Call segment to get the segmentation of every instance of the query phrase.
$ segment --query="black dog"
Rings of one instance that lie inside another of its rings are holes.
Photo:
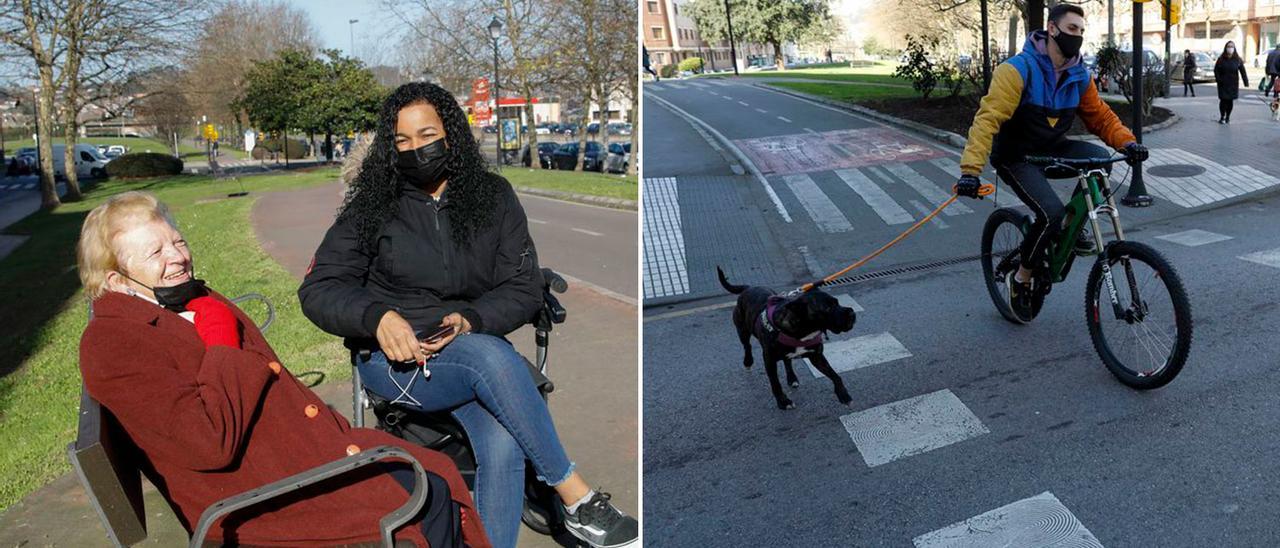
[[[771,389],[780,409],[792,409],[796,406],[784,393],[777,376],[777,366],[779,359],[784,363],[788,382],[793,388],[799,386],[799,381],[793,369],[792,359],[807,358],[816,369],[832,381],[836,397],[846,406],[853,401],[841,378],[832,368],[823,353],[822,335],[826,331],[840,333],[851,331],[856,321],[856,313],[850,308],[842,306],[828,293],[815,289],[790,298],[777,295],[767,288],[736,285],[730,284],[722,270],[717,267],[720,283],[728,292],[739,295],[733,314],[733,320],[744,350],[743,366],[749,368],[753,365],[750,340],[753,334],[760,343],[764,362],[767,368]]]

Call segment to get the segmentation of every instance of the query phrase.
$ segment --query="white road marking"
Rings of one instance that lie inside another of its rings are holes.
[[[812,277],[819,278],[824,276],[823,269],[820,264],[806,245],[802,245],[797,248],[801,255]]]
[[[885,223],[892,225],[913,222],[914,218],[880,187],[873,182],[857,169],[841,169],[833,172],[839,177],[866,202]]]
[[[670,88],[675,89],[685,89],[686,85],[676,83],[672,82],[674,83],[669,83],[667,84]]]
[[[695,127],[701,127],[716,137],[757,179],[761,183],[774,205],[779,214],[786,223],[792,223],[792,218],[772,187],[764,176],[759,170],[746,156],[741,150],[722,134],[706,123],[666,100],[654,95],[652,99],[674,112]]]
[[[840,305],[851,308],[856,312],[864,312],[864,308],[854,299],[852,294],[843,294],[837,295],[837,299]]]
[[[584,229],[574,227],[570,230],[577,232],[593,236],[602,236],[605,234]]]
[[[824,355],[838,374],[866,367],[910,357],[913,355],[890,333],[883,332],[830,342],[824,344]],[[810,363],[809,368],[815,378],[823,376]]]
[[[738,101],[738,103],[744,106],[750,106],[749,104],[743,101]]]
[[[914,189],[936,208],[950,198],[951,194],[941,189],[933,182],[918,173],[905,164],[899,163],[895,163],[882,166],[888,171]],[[956,201],[944,210],[943,214],[951,216],[969,213],[973,213],[973,210],[960,201]]]
[[[839,209],[806,173],[783,176],[784,181],[821,231],[829,233],[847,232],[853,229],[849,221]]]
[[[730,96],[726,95],[722,95],[721,97],[727,100],[734,100],[734,98]]]
[[[818,134],[820,133],[810,128],[802,128],[806,131],[812,134]]]
[[[932,210],[916,200],[910,200],[911,205],[921,214],[922,218],[929,215],[932,211]],[[930,219],[930,222],[939,229],[946,229],[950,226],[942,220],[940,216],[935,216]]]
[[[535,224],[548,224],[548,221],[532,218],[528,218],[528,221]]]
[[[1027,498],[917,537],[912,541],[916,548],[952,548],[990,546],[1068,546],[1078,548],[1102,548],[1102,544],[1051,492],[1046,492]]]
[[[777,116],[777,118],[783,121],[788,123],[792,123],[792,120],[786,118],[782,116]]]
[[[1180,232],[1158,236],[1156,238],[1161,239],[1189,247],[1193,247],[1232,239],[1232,237],[1207,231],[1195,229]]]
[[[843,416],[840,419],[867,465],[873,467],[940,448],[985,434],[990,432],[973,413],[948,389],[875,407]]]
[[[1280,268],[1280,248],[1261,251],[1238,257],[1243,260],[1259,264],[1276,268]]]
[[[767,111],[763,109],[757,108],[755,108],[756,111],[763,114],[767,114]]]
[[[644,298],[655,298],[689,293],[689,287],[676,181],[673,177],[661,178],[648,178],[644,180],[643,204],[644,208],[643,243],[644,252],[642,273]]]

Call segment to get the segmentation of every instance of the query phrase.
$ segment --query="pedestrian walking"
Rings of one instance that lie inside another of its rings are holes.
[[[1195,97],[1194,82],[1194,75],[1197,67],[1195,56],[1188,50],[1184,50],[1183,67],[1184,96],[1185,98],[1190,90],[1190,96]]]
[[[1266,81],[1263,88],[1264,93],[1264,97],[1273,94],[1280,99],[1280,41],[1277,41],[1273,48],[1268,54],[1265,67]]]
[[[1228,41],[1225,46],[1223,52],[1216,61],[1214,71],[1220,105],[1220,124],[1229,124],[1234,101],[1238,99],[1240,81],[1243,80],[1245,86],[1249,86],[1246,70],[1243,61],[1236,51],[1234,41]]]
[[[650,73],[655,78],[655,82],[661,81],[657,72],[654,71],[651,67],[650,58],[646,47],[642,46],[643,60],[643,67],[644,71]]]

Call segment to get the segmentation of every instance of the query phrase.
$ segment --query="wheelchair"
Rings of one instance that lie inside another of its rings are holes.
[[[444,453],[454,461],[470,489],[474,489],[476,461],[466,432],[448,411],[425,412],[407,405],[398,404],[364,389],[358,369],[353,361],[352,369],[353,387],[353,426],[364,427],[363,410],[371,408],[376,419],[376,428],[415,444]],[[569,287],[564,279],[549,268],[541,268],[544,280],[542,305],[531,320],[535,330],[536,364],[525,360],[535,384],[545,401],[554,388],[552,381],[546,376],[549,334],[554,325],[565,322],[566,312],[553,293],[564,293]],[[531,464],[526,461],[524,498],[523,523],[537,533],[550,536],[565,532],[561,507],[558,496],[553,488],[538,480]],[[372,350],[353,345],[358,347],[351,350],[365,359]]]

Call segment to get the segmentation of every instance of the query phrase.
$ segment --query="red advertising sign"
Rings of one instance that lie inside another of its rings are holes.
[[[488,125],[492,112],[489,104],[490,96],[490,88],[488,79],[482,77],[473,81],[472,94],[471,93],[472,111],[475,121],[481,125]]]

